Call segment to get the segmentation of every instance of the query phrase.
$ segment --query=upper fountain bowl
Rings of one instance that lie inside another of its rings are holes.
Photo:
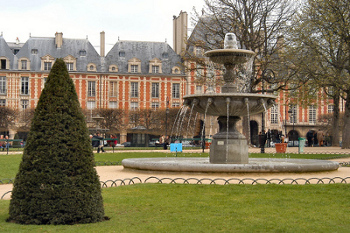
[[[244,93],[208,93],[204,94],[197,94],[184,96],[184,105],[191,107],[194,110],[200,113],[215,116],[245,116],[249,114],[252,115],[260,113],[265,111],[269,108],[275,104],[275,100],[277,97],[273,95],[262,94]]]
[[[255,55],[255,52],[249,50],[239,49],[218,49],[216,50],[212,50],[205,53],[205,56],[209,57],[210,60],[216,63],[227,65],[232,64],[232,65],[237,64],[246,63],[249,59]]]

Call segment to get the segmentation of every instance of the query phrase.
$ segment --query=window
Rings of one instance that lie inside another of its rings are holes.
[[[179,97],[180,99],[180,84],[178,83],[174,83],[172,86],[172,98],[178,99]]]
[[[27,60],[21,60],[21,69],[23,70],[27,70]]]
[[[7,60],[5,59],[1,59],[0,62],[0,69],[6,69],[7,67],[6,66]]]
[[[133,110],[137,110],[138,108],[138,102],[131,102],[130,109]]]
[[[119,53],[119,57],[125,57],[125,52],[124,51],[120,51]]]
[[[0,94],[6,94],[6,77],[2,76],[1,78],[0,76]]]
[[[278,124],[278,105],[274,105],[271,109],[271,124]]]
[[[137,73],[138,71],[138,65],[131,65],[131,73]]]
[[[334,105],[328,105],[328,113],[333,113],[334,111]]]
[[[29,100],[21,100],[21,105],[23,110],[27,109],[29,105]]]
[[[138,83],[136,82],[131,82],[131,97],[133,98],[137,98],[139,93],[138,92]]]
[[[314,105],[310,105],[312,106],[309,106],[309,123],[312,124],[316,124],[316,107]]]
[[[152,83],[152,91],[151,95],[153,95],[150,97],[155,98],[159,98],[159,83]]]
[[[118,66],[116,65],[110,65],[109,68],[109,72],[118,72]]]
[[[131,73],[141,73],[141,60],[135,57],[128,60],[128,72]]]
[[[96,102],[94,101],[87,101],[87,109],[95,109],[96,107]]]
[[[28,95],[29,93],[29,77],[21,77],[21,94],[24,95]]]
[[[44,70],[51,70],[52,62],[44,62]]]
[[[73,71],[74,69],[74,64],[70,62],[68,63],[66,63],[67,69],[69,71]]]
[[[163,54],[162,52],[162,57],[163,59],[167,59],[169,56],[170,55],[166,52],[164,52]]]
[[[162,62],[161,60],[157,58],[153,58],[153,59],[149,61],[149,71],[147,72],[156,74],[158,73],[162,73]]]
[[[203,51],[202,47],[196,47],[196,55],[198,56],[202,56],[203,55]]]
[[[157,102],[152,102],[151,106],[153,110],[159,109],[159,103]]]
[[[118,91],[118,85],[116,84],[119,84],[115,81],[111,81],[110,84],[110,97],[117,97]]]
[[[196,87],[196,94],[202,94],[202,86],[198,85]]]
[[[162,58],[166,59],[169,58],[169,54],[165,52],[166,53],[162,53]]]
[[[0,106],[4,107],[5,105],[6,107],[6,99],[0,99]]]
[[[159,66],[155,65],[153,65],[152,68],[152,73],[159,73]]]
[[[38,54],[38,49],[32,49],[31,52],[31,54]]]
[[[98,71],[96,69],[96,65],[93,63],[89,63],[87,66],[88,71]]]
[[[80,56],[86,56],[86,51],[84,50],[80,50],[79,53]]]
[[[180,107],[180,104],[178,103],[172,103],[172,107],[175,108]]]
[[[95,81],[88,81],[88,97],[95,97],[96,93],[95,87],[96,83]]]
[[[297,106],[295,105],[291,105],[290,108],[291,111],[292,109],[292,114],[291,112],[289,116],[290,122],[291,123],[297,123]]]
[[[47,77],[44,77],[43,79],[43,83],[42,88],[44,88],[47,81]]]
[[[118,108],[118,107],[117,103],[118,105],[117,101],[110,101],[109,103],[109,107],[110,109],[114,109]]]

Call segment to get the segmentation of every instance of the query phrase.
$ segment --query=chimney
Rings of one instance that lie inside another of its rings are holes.
[[[103,30],[100,34],[100,56],[103,57],[105,56],[105,33]]]
[[[180,54],[185,50],[187,41],[188,17],[187,13],[181,11],[179,17],[173,16],[173,47],[174,51],[178,54]]]
[[[61,32],[57,33],[59,32],[56,32],[55,37],[55,43],[57,48],[61,48],[63,43],[63,33]]]

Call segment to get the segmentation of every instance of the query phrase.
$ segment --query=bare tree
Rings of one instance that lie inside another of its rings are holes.
[[[274,91],[287,88],[286,79],[295,77],[291,75],[286,76],[276,64],[280,64],[281,62],[279,55],[282,49],[283,45],[279,39],[295,13],[295,6],[294,1],[286,0],[263,0],[259,1],[251,0],[205,0],[205,7],[200,14],[196,11],[196,16],[192,19],[194,24],[196,24],[195,30],[192,34],[188,41],[188,49],[185,55],[185,59],[196,61],[200,66],[205,67],[206,61],[203,57],[195,53],[191,47],[195,46],[199,46],[207,50],[223,48],[223,42],[226,33],[231,32],[235,33],[240,48],[255,51],[256,55],[251,63],[253,68],[247,70],[255,71],[247,74],[251,86],[247,86],[247,91],[252,92],[260,92],[254,88],[263,81],[279,84],[274,86]],[[275,71],[281,75],[275,75],[275,80],[270,80],[260,74],[267,69],[276,69]],[[191,70],[199,68],[198,67],[190,67]]]

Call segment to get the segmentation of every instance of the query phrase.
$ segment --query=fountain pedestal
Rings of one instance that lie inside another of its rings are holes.
[[[219,132],[213,136],[213,138],[210,150],[210,163],[219,164],[248,164],[248,147],[247,140],[236,128],[236,124],[241,118],[237,116],[231,116],[228,118],[224,116],[218,117],[219,128]]]

